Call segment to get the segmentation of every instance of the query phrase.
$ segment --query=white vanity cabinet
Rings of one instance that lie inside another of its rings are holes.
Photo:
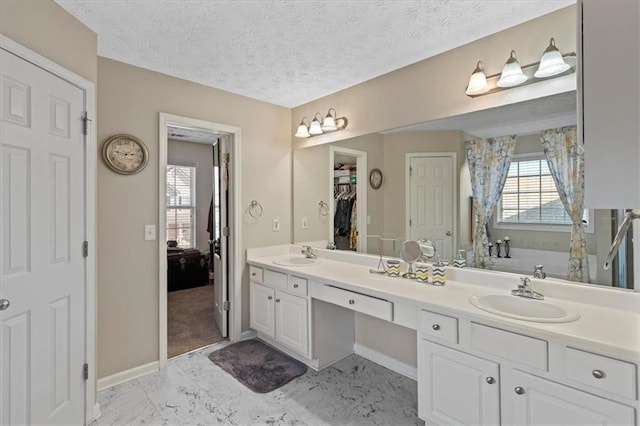
[[[309,302],[306,296],[306,280],[301,278],[279,272],[252,266],[250,266],[250,326],[263,337],[270,338],[305,357],[309,355],[309,328],[308,324]]]
[[[533,425],[546,424],[581,425],[638,425],[637,364],[632,363],[573,348],[562,344],[486,325],[461,316],[421,310],[418,334],[418,402],[419,416],[424,420],[439,424],[484,425]]]
[[[638,163],[640,156],[640,37],[640,3],[636,0],[583,0],[579,5],[581,24],[581,69],[582,87],[580,93],[579,116],[582,120],[585,155],[585,205],[589,208],[640,208],[640,170]]]

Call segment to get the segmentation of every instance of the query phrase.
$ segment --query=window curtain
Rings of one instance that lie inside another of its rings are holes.
[[[489,262],[488,245],[486,226],[495,209],[502,192],[505,183],[516,142],[516,136],[502,136],[493,138],[472,140],[466,142],[466,155],[470,171],[473,200],[473,204],[476,214],[473,241],[473,257],[472,266],[480,268],[486,268]]]
[[[572,227],[569,251],[568,280],[589,283],[589,270],[585,229],[582,220],[584,208],[584,152],[577,142],[576,126],[547,130],[541,133],[541,143],[561,201],[572,222]]]

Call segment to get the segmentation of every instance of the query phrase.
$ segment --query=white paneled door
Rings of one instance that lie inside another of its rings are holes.
[[[411,157],[410,162],[410,222],[408,239],[414,240],[423,239],[431,240],[436,249],[436,254],[445,259],[453,259],[454,224],[453,220],[454,214],[453,210],[455,193],[454,182],[454,168],[455,162],[453,156]]]
[[[0,67],[1,74],[0,185],[0,295],[6,309],[0,310],[0,425],[54,424],[79,425],[84,424],[85,382],[82,375],[85,358],[85,261],[83,255],[83,241],[85,237],[85,150],[81,119],[84,108],[84,94],[81,89],[2,49]]]

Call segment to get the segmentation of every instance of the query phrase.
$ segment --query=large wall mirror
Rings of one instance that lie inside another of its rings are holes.
[[[332,241],[338,249],[397,256],[402,241],[428,239],[442,258],[450,260],[462,251],[471,252],[474,225],[469,170],[465,153],[465,140],[516,134],[516,146],[502,198],[487,228],[494,255],[488,267],[496,270],[531,275],[536,264],[542,264],[548,276],[563,279],[567,274],[571,226],[550,176],[540,141],[540,133],[548,129],[576,125],[576,92],[568,92],[549,97],[375,133],[327,144],[294,150],[294,243],[304,243],[323,248]],[[633,288],[633,256],[631,247],[622,247],[613,268],[604,271],[603,265],[623,213],[615,210],[585,210],[583,218],[586,231],[591,283],[614,287]],[[509,257],[505,257],[505,238],[509,241]],[[379,169],[381,176],[370,176],[373,169]],[[496,255],[500,240],[500,258]]]

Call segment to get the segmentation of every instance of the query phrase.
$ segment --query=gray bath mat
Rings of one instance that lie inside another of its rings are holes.
[[[295,378],[304,374],[307,368],[304,364],[272,348],[257,340],[247,340],[233,344],[209,354],[209,359],[244,385],[256,393],[268,393],[282,386]]]

